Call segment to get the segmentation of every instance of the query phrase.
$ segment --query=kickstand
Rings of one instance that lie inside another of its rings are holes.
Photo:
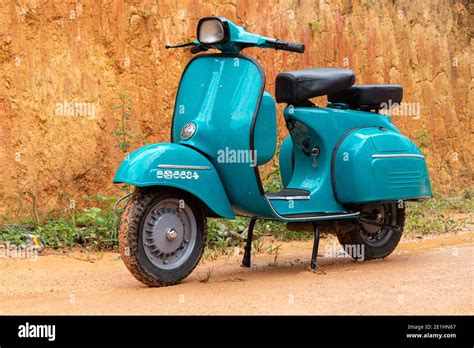
[[[313,248],[312,252],[311,263],[311,269],[315,274],[317,269],[318,270],[324,274],[327,274],[318,266],[317,261],[317,256],[318,252],[320,235],[319,230],[317,223],[313,222],[314,236]]]
[[[253,238],[253,232],[255,224],[257,220],[258,219],[252,218],[250,221],[248,228],[246,244],[243,258],[241,266],[244,267],[250,267],[251,265],[251,250]]]

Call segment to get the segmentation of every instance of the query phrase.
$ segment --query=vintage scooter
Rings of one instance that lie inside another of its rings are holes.
[[[351,256],[362,259],[384,258],[394,250],[401,238],[405,217],[403,201],[431,197],[430,182],[424,157],[420,150],[395,127],[388,116],[378,113],[384,103],[400,103],[403,89],[397,85],[354,85],[355,79],[353,71],[344,69],[311,69],[283,72],[276,77],[276,102],[288,104],[283,114],[290,135],[281,144],[279,159],[283,189],[278,192],[264,192],[258,168],[273,159],[277,142],[276,108],[274,99],[265,89],[265,75],[259,63],[252,58],[239,53],[248,46],[304,53],[304,45],[265,37],[251,33],[222,17],[205,17],[198,22],[196,41],[166,48],[190,47],[193,53],[216,48],[220,53],[199,55],[192,59],[184,70],[177,94],[171,130],[171,142],[145,146],[127,156],[116,173],[113,183],[125,183],[136,187],[123,213],[119,233],[119,248],[126,266],[138,280],[150,286],[162,286],[176,284],[192,272],[201,258],[206,241],[207,217],[233,218],[237,215],[251,217],[242,265],[249,267],[253,230],[256,219],[271,219],[285,222],[290,230],[309,230],[315,233],[311,268],[316,269],[320,229],[324,227],[333,231]],[[316,107],[309,99],[327,95],[328,107]]]

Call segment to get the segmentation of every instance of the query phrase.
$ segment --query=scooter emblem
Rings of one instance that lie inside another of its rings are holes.
[[[184,125],[181,131],[181,138],[184,140],[190,139],[194,134],[196,130],[196,126],[195,123],[191,122]]]

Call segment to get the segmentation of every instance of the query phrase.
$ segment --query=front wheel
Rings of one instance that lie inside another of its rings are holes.
[[[176,284],[189,275],[197,265],[202,255],[205,244],[207,228],[206,219],[202,208],[196,200],[185,193],[177,190],[166,188],[159,189],[137,189],[132,196],[122,216],[119,232],[119,251],[126,266],[136,279],[147,285],[156,287]]]
[[[371,203],[360,206],[360,216],[354,228],[343,234],[337,236],[340,243],[348,254],[355,259],[359,260],[368,259],[377,259],[384,258],[391,254],[398,244],[401,238],[404,226],[405,218],[405,211],[403,207],[400,207],[398,203]]]

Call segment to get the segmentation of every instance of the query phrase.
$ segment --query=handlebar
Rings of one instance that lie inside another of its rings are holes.
[[[172,45],[167,44],[165,47],[166,49],[179,48],[183,48],[192,46],[190,49],[190,50],[192,54],[196,54],[208,50],[208,48],[202,45],[195,42],[188,42],[188,43]]]
[[[277,50],[281,50],[299,53],[304,53],[305,49],[305,45],[303,44],[292,42],[280,41],[282,40],[271,41],[267,40],[266,43],[271,47]]]
[[[189,42],[187,43],[172,45],[166,44],[165,47],[167,49],[180,48],[187,47],[195,45],[195,43],[193,42]]]
[[[224,53],[238,53],[244,49],[252,47],[267,48],[299,53],[304,53],[305,49],[305,45],[300,43],[283,41],[249,32],[243,27],[236,25],[229,20],[223,17],[212,16],[201,18],[198,24],[197,33],[197,40],[183,44],[171,45],[166,45],[166,48],[174,48],[191,47],[191,53],[194,54],[211,49],[217,49]],[[207,23],[208,20],[211,26],[201,36],[201,23]],[[213,37],[209,29],[213,26],[213,30],[221,30],[222,37]]]
[[[196,45],[192,47],[191,48],[190,50],[192,54],[195,54],[206,51],[209,49],[201,45]]]
[[[249,45],[246,47],[255,46],[271,48],[276,50],[280,50],[299,53],[304,53],[305,49],[305,45],[299,43],[282,41],[277,39],[269,39],[264,38],[258,43],[253,45]],[[207,50],[212,47],[205,46],[196,41],[182,44],[172,45],[167,45],[164,47],[168,49],[173,48],[182,48],[192,46],[190,50],[192,54],[196,54]]]

